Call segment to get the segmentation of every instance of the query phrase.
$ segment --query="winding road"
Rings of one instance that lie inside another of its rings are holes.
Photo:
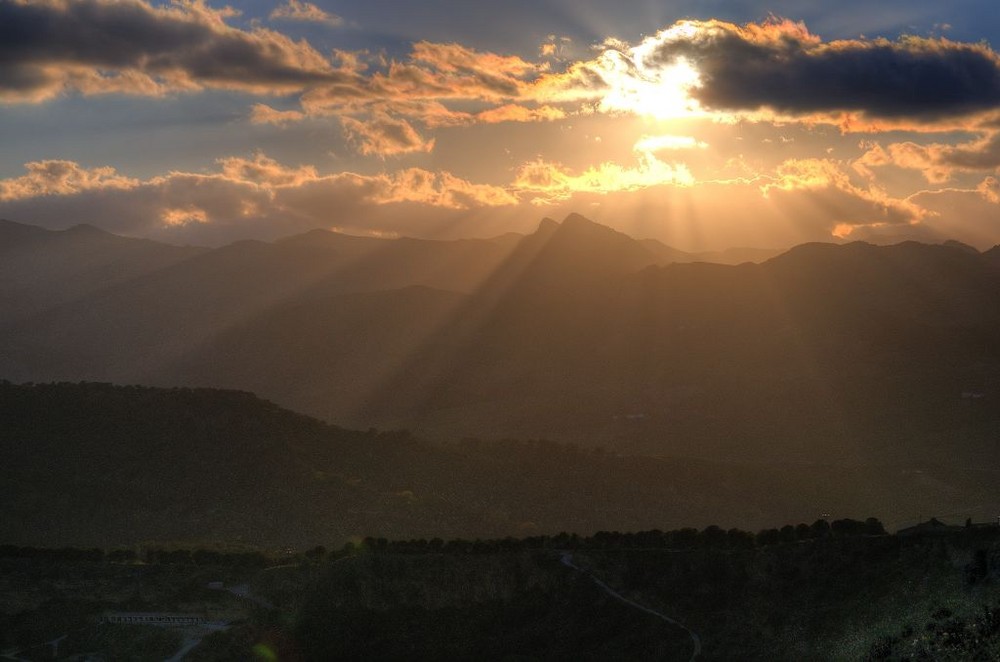
[[[659,618],[666,622],[683,630],[689,634],[693,644],[693,650],[690,658],[692,662],[700,655],[702,650],[700,637],[692,630],[683,624],[659,612],[626,598],[596,577],[573,563],[573,557],[571,553],[563,552],[560,560],[562,564],[583,574],[588,577],[603,590],[608,594],[620,601],[628,605]]]

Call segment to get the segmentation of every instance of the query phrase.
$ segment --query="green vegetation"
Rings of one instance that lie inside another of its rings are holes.
[[[595,578],[635,603],[675,619],[699,635],[705,660],[995,659],[1000,639],[1000,527],[974,526],[901,536],[886,534],[877,519],[837,520],[751,532],[718,528],[547,536],[485,540],[395,540],[368,538],[332,551],[317,547],[293,555],[259,556],[259,566],[247,566],[245,555],[203,550],[147,550],[141,558],[120,563],[116,551],[3,548],[3,648],[34,646],[61,637],[60,654],[101,651],[115,659],[139,659],[180,647],[178,631],[95,624],[96,616],[109,610],[198,611],[231,623],[226,630],[208,634],[189,655],[191,660],[254,659],[643,659],[688,660],[693,646],[688,633],[607,593]],[[242,586],[252,602],[206,586],[215,581]],[[569,553],[582,573],[560,562]]]

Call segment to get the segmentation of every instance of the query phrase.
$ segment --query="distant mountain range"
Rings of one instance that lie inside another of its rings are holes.
[[[84,226],[57,233],[8,222],[0,224],[0,377],[15,381],[88,380],[168,386],[202,386],[248,390],[298,411],[351,427],[405,428],[440,438],[541,437],[609,447],[619,451],[731,461],[866,464],[927,461],[967,467],[996,459],[1000,447],[1000,247],[983,253],[961,244],[806,244],[779,255],[748,251],[692,255],[649,240],[636,240],[574,214],[559,223],[546,218],[534,234],[459,241],[366,238],[317,231],[272,243],[240,242],[220,249],[184,248],[118,237]]]

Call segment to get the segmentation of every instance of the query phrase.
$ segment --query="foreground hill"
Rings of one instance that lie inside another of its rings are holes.
[[[747,464],[623,456],[538,441],[431,443],[406,434],[350,431],[299,415],[242,392],[80,384],[0,385],[0,542],[14,544],[111,546],[150,541],[238,542],[267,547],[339,544],[363,536],[399,538],[496,537],[566,531],[585,534],[600,530],[664,529],[713,524],[754,529],[775,521],[813,521],[821,514],[860,518],[876,512],[891,527],[931,513],[956,517],[992,517],[999,475],[993,468],[957,469],[934,467]]]
[[[267,556],[257,553],[143,546],[135,550],[0,548],[0,647],[13,659],[51,659],[51,641],[58,640],[61,658],[167,659],[188,643],[185,659],[426,660],[458,659],[687,660],[996,660],[1000,654],[1000,616],[996,584],[1000,577],[1000,528],[993,524],[947,527],[937,532],[886,534],[877,518],[864,521],[833,520],[752,532],[714,527],[675,530],[494,540],[360,540],[329,552],[322,548]],[[107,612],[183,613],[229,623],[226,629],[101,623]]]

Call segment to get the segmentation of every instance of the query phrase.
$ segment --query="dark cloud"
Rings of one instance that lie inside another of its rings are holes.
[[[753,110],[764,108],[794,114],[840,111],[858,111],[872,117],[921,119],[928,120],[975,113],[995,108],[1000,102],[1000,58],[988,46],[906,36],[898,41],[864,39],[826,42],[809,33],[803,25],[786,21],[742,26],[717,21],[679,23],[658,35],[648,61],[663,63],[686,57],[700,72],[703,85],[692,93],[707,107],[728,110]]]
[[[227,25],[224,20],[233,14],[232,10],[214,10],[196,0],[156,8],[140,0],[41,0],[29,3],[18,0],[0,0],[0,100],[36,100],[48,98],[67,88],[88,92],[114,91],[144,93],[206,87],[223,87],[265,92],[289,92],[320,83],[349,84],[354,76],[332,67],[329,61],[305,42],[296,42],[277,32],[261,29],[246,32]]]

